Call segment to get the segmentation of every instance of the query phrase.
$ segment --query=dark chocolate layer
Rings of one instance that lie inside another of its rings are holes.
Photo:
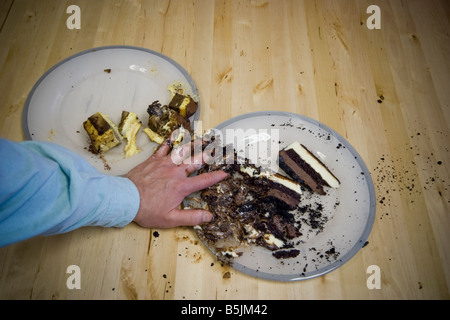
[[[307,163],[306,163],[293,149],[279,151],[279,164],[282,169],[297,182],[304,183],[314,191],[322,195],[326,194],[323,189],[323,185],[328,186],[328,183]]]

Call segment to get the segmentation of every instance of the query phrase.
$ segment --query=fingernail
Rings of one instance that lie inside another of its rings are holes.
[[[204,213],[202,217],[202,221],[203,223],[210,222],[212,219],[212,215],[209,213]]]

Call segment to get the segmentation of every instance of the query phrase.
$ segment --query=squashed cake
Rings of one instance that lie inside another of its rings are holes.
[[[207,164],[198,172],[201,173],[216,170],[223,170],[229,174],[228,178],[202,191],[200,196],[205,208],[213,214],[213,221],[195,227],[198,236],[217,252],[218,257],[238,257],[241,253],[236,249],[243,245],[252,244],[264,247],[272,251],[293,247],[291,240],[300,235],[299,226],[295,221],[293,216],[289,211],[296,207],[300,201],[302,191],[298,183],[287,177],[274,173],[262,171],[256,166],[251,164],[247,161],[239,161],[233,149],[232,153],[224,147],[224,161],[219,164],[213,163]]]
[[[254,245],[269,249],[274,257],[278,259],[294,258],[301,252],[293,246],[301,235],[300,231],[302,220],[295,218],[294,212],[300,209],[302,193],[302,188],[324,195],[324,186],[338,188],[340,182],[319,159],[314,156],[303,146],[295,142],[279,152],[280,166],[288,176],[263,170],[245,159],[238,159],[236,152],[233,148],[222,147],[221,159],[216,158],[203,166],[199,173],[222,170],[230,174],[227,178],[216,184],[203,190],[195,201],[203,208],[208,210],[214,215],[211,222],[199,225],[194,228],[200,239],[212,248],[219,259],[228,258],[235,258],[243,254],[240,250],[241,246]]]

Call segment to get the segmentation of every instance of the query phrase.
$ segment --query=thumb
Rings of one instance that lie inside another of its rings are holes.
[[[167,227],[186,226],[193,226],[212,221],[213,216],[208,210],[194,209],[180,209],[176,208],[169,212],[167,217],[169,226]]]

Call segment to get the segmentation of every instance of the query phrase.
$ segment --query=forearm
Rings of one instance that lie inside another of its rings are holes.
[[[121,227],[132,221],[139,207],[139,194],[134,184],[127,178],[110,176],[101,174],[78,155],[59,146],[49,143],[32,142],[14,143],[0,139],[0,246],[5,245],[38,235],[47,235],[67,232],[83,226]]]

